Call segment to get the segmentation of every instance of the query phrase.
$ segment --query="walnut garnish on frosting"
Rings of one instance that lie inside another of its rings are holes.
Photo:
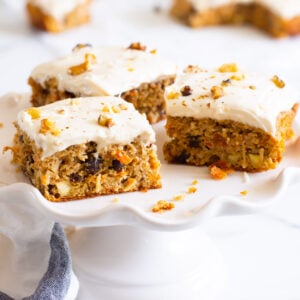
[[[251,85],[250,84],[249,89],[254,90],[257,88],[253,85]]]
[[[171,92],[167,94],[167,99],[170,100],[174,100],[179,98],[180,94],[177,92],[175,92],[171,91]]]
[[[215,101],[216,100],[224,96],[224,91],[222,87],[216,86],[212,86],[211,91],[212,97]]]
[[[44,134],[44,135],[48,133],[53,134],[51,135],[57,136],[59,135],[61,131],[56,126],[55,122],[51,121],[48,119],[42,119],[39,133]]]
[[[91,49],[92,45],[89,43],[78,43],[72,50],[72,52],[75,52],[83,48],[90,47]]]
[[[186,85],[180,90],[180,91],[183,97],[184,96],[190,96],[192,93],[192,88],[190,86]]]
[[[147,47],[143,45],[139,42],[133,42],[135,43],[131,43],[128,48],[128,49],[135,50],[146,51]]]
[[[282,80],[276,75],[275,74],[272,78],[272,82],[279,88],[284,88],[285,86],[285,82]]]
[[[165,201],[166,200],[159,200],[156,204],[152,209],[152,212],[157,213],[157,212],[161,212],[173,209],[176,206],[173,203]]]
[[[85,56],[85,61],[82,63],[81,64],[69,67],[68,72],[70,75],[74,76],[81,75],[81,74],[90,70],[92,65],[96,63],[97,61],[95,54],[91,53],[86,53]]]
[[[41,118],[40,117],[41,113],[39,109],[34,107],[30,107],[32,108],[28,108],[26,111],[28,115],[29,114],[33,120]]]
[[[179,195],[175,195],[173,198],[173,201],[180,201],[184,199],[186,195],[184,194],[177,194]]]
[[[232,80],[240,81],[245,79],[245,75],[243,74],[237,74],[233,75],[229,78]]]
[[[238,71],[238,67],[236,63],[226,63],[228,64],[223,64],[223,65],[219,67],[218,71],[222,73],[231,72],[236,72]]]
[[[197,189],[195,186],[192,186],[188,188],[188,192],[189,194],[196,193]]]
[[[110,119],[109,117],[102,114],[100,114],[98,118],[98,124],[101,126],[110,128],[111,127],[114,125],[115,125],[111,117]]]

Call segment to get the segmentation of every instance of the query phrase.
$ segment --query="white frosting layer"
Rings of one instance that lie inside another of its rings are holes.
[[[107,96],[109,97],[94,97],[70,99],[59,101],[42,107],[36,108],[40,113],[40,117],[35,120],[27,109],[20,112],[17,118],[17,124],[36,144],[43,152],[41,157],[45,158],[72,145],[86,143],[90,141],[96,142],[99,150],[111,144],[126,144],[137,138],[144,144],[151,144],[155,142],[155,134],[152,128],[147,121],[145,116],[139,113],[134,109],[133,105],[125,101],[120,98]],[[52,134],[51,130],[41,133],[41,123],[44,118],[53,123],[54,132],[58,130],[59,134]],[[106,119],[111,119],[112,123],[111,127],[102,126],[98,124],[98,119],[100,114]]]
[[[300,0],[188,0],[189,4],[190,2],[194,8],[199,11],[229,4],[239,4],[257,3],[267,7],[269,9],[280,16],[289,19],[294,17],[300,15]]]
[[[275,136],[277,116],[280,112],[289,111],[300,99],[298,93],[288,86],[280,88],[272,81],[273,76],[268,76],[253,74],[245,74],[240,71],[232,73],[230,72],[223,73],[216,71],[208,72],[204,71],[197,73],[184,73],[178,76],[174,84],[166,88],[165,96],[167,105],[167,115],[176,117],[210,118],[220,120],[231,120],[244,123],[264,130]],[[213,86],[221,87],[223,95],[216,99],[213,98],[213,93],[211,90]],[[186,96],[182,96],[181,91],[184,86],[189,86],[192,90],[190,95]],[[231,79],[229,83],[222,86],[222,82],[231,78],[233,76],[242,80]]]
[[[85,2],[87,0],[31,0],[27,1],[38,7],[47,15],[51,16],[58,20],[63,20],[65,16],[73,10],[79,5]]]
[[[146,51],[134,50],[121,47],[103,47],[97,48],[85,47],[72,53],[72,54],[52,62],[47,63],[40,65],[33,70],[31,77],[41,85],[51,77],[55,77],[58,81],[59,89],[71,92],[78,96],[116,95],[128,90],[138,87],[141,83],[154,81],[163,75],[171,75],[176,73],[177,69],[176,65],[162,58],[154,51],[151,53]],[[70,67],[82,64],[85,60],[85,53],[95,54],[96,58],[96,62],[91,65],[89,70],[79,75],[70,75],[68,71]]]

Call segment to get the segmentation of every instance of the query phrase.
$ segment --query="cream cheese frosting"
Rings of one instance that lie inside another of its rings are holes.
[[[29,0],[28,2],[35,6],[39,7],[45,14],[53,17],[58,20],[63,20],[65,16],[73,10],[79,5],[87,1],[85,0]]]
[[[86,143],[92,141],[96,142],[98,146],[98,150],[102,149],[111,144],[127,144],[137,138],[144,144],[151,144],[155,142],[155,133],[144,115],[137,112],[131,104],[118,97],[104,96],[106,97],[93,97],[68,99],[56,102],[42,107],[25,109],[18,114],[17,119],[17,124],[42,151],[42,158],[48,157],[59,151],[61,151],[72,145]]]
[[[201,71],[188,72],[178,75],[173,85],[166,88],[165,92],[165,96],[167,108],[167,116],[179,117],[210,118],[220,120],[231,120],[244,123],[261,129],[275,136],[276,132],[276,123],[278,115],[282,112],[289,111],[300,99],[299,94],[291,87],[287,85],[276,76],[270,76],[254,74],[248,74],[242,71],[230,72],[221,72],[217,70],[209,71]]]
[[[96,48],[90,47],[84,47],[78,50],[73,51],[73,53],[69,55],[51,62],[42,64],[36,67],[32,72],[31,77],[42,86],[49,78],[56,78],[58,82],[58,90],[67,91],[79,96],[117,95],[123,92],[137,87],[142,83],[156,81],[160,76],[176,74],[177,66],[173,63],[166,60],[157,54],[156,51],[149,51],[136,50],[122,47],[112,46],[110,47],[100,47]],[[93,55],[94,61],[90,66],[88,70],[77,75],[71,75],[69,71],[72,67],[77,66],[85,62],[86,55]]]
[[[231,4],[245,4],[256,3],[264,6],[280,16],[289,19],[294,17],[300,15],[300,0],[187,0],[197,11],[213,8],[220,6]]]

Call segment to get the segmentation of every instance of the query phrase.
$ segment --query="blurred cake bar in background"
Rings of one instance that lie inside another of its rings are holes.
[[[221,168],[252,172],[257,172],[275,168],[282,159],[285,146],[285,141],[293,136],[292,124],[298,108],[299,96],[297,92],[277,76],[269,76],[258,74],[249,74],[238,69],[237,64],[225,64],[217,70],[207,71],[191,66],[184,72],[177,76],[175,83],[166,89],[167,117],[166,129],[169,139],[165,144],[163,149],[165,158],[168,162],[201,166],[205,165],[210,166],[216,165]]]
[[[27,0],[27,4],[26,7],[28,16],[31,23],[34,27],[50,32],[55,33],[61,32],[67,29],[81,25],[89,22],[90,18],[90,6],[91,0]]]
[[[32,102],[34,106],[44,105],[62,99],[74,97],[83,97],[109,95],[120,96],[127,101],[132,103],[140,113],[145,113],[150,123],[155,123],[165,118],[165,112],[164,91],[166,86],[173,83],[177,69],[176,64],[166,60],[159,55],[155,49],[149,51],[139,43],[133,43],[128,48],[115,46],[94,48],[88,45],[78,45],[71,54],[65,57],[37,66],[30,75],[29,82],[32,88]]]
[[[180,19],[188,25],[195,28],[212,25],[227,24],[242,24],[249,23],[254,25],[274,37],[280,37],[292,35],[296,35],[300,33],[300,0],[224,0],[220,1],[208,0],[175,0],[171,9],[172,15]]]
[[[79,98],[62,100],[42,107],[25,109],[19,113],[16,122],[17,132],[15,137],[13,150],[14,160],[21,168],[25,174],[48,200],[57,202],[84,198],[101,195],[151,189],[161,187],[161,181],[159,172],[160,164],[157,158],[154,132],[146,117],[135,110],[133,105],[117,97],[106,96],[102,97]]]

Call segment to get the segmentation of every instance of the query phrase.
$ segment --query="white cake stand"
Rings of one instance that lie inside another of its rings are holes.
[[[114,195],[64,203],[53,203],[48,201],[33,187],[27,183],[25,178],[9,163],[9,154],[4,155],[0,160],[1,166],[6,173],[1,178],[0,199],[27,202],[29,206],[43,214],[47,220],[57,221],[67,225],[75,270],[81,283],[78,300],[95,299],[115,300],[198,299],[213,299],[216,294],[221,291],[225,278],[225,273],[221,255],[212,242],[205,234],[202,224],[210,218],[222,215],[236,215],[254,212],[265,208],[279,199],[289,186],[300,182],[300,161],[299,157],[300,141],[296,141],[287,148],[284,160],[276,170],[250,175],[237,172],[222,181],[211,180],[206,168],[162,164],[163,189],[151,190],[145,193],[139,192]],[[8,100],[10,96],[0,102],[0,110],[6,110],[5,130],[0,131],[1,146],[10,144],[13,128],[10,124],[19,109],[28,105],[28,98]],[[154,213],[150,210],[158,200],[172,201],[176,206],[173,210],[162,213]],[[159,124],[156,128],[159,150],[165,138],[163,126]],[[191,185],[198,190],[194,193],[187,193]],[[175,202],[174,197],[179,195],[183,198]],[[240,193],[247,191],[247,196]]]

